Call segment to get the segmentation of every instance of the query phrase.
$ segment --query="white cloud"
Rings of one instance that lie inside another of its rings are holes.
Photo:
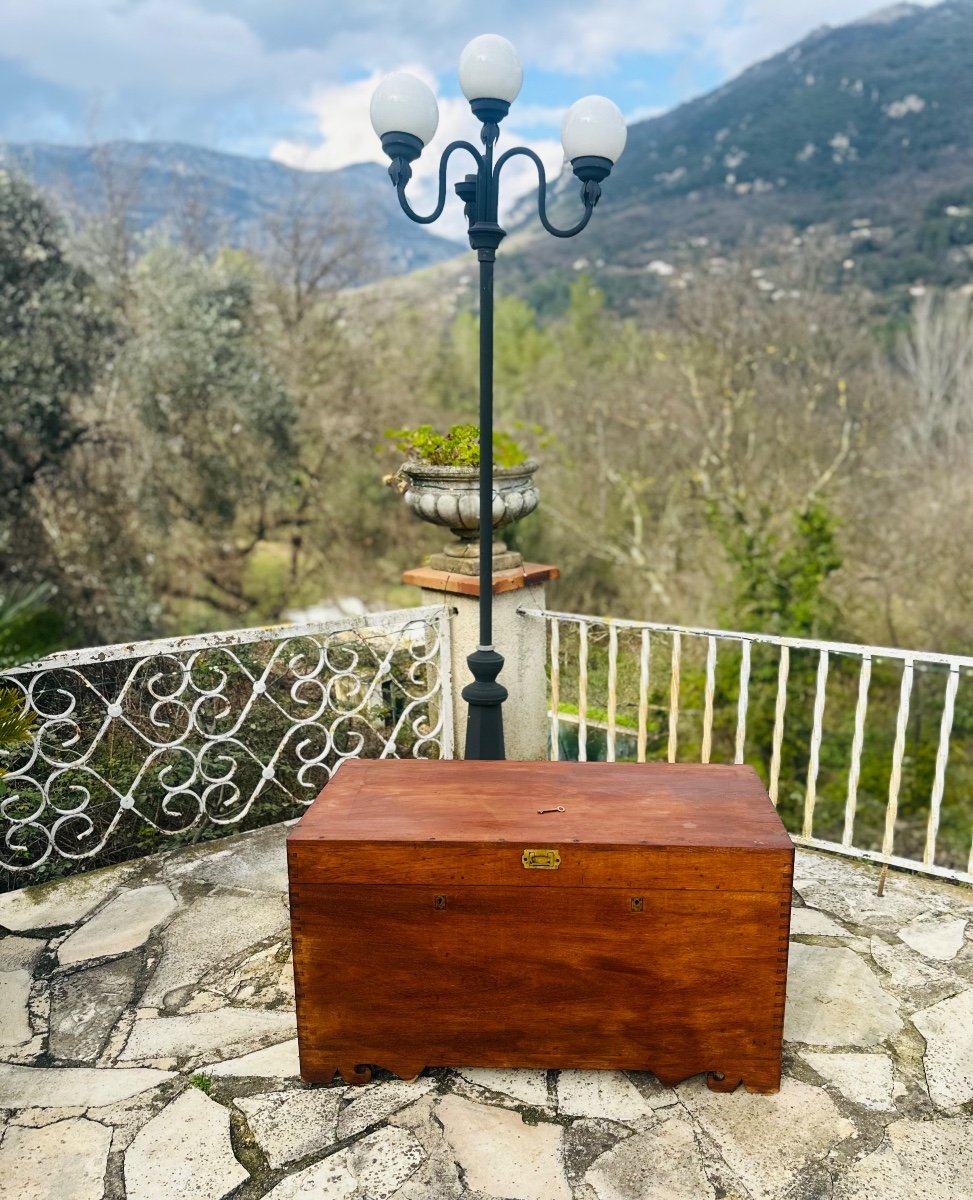
[[[373,90],[384,72],[375,72],[369,77],[349,84],[315,89],[306,105],[315,117],[320,141],[313,142],[290,139],[278,140],[271,149],[271,157],[290,166],[310,170],[334,170],[358,161],[389,163],[370,124],[369,105]],[[439,98],[440,118],[436,136],[414,164],[408,195],[414,208],[423,213],[433,209],[438,195],[438,178],[441,153],[451,141],[463,139],[479,148],[479,125],[464,98]],[[450,159],[446,208],[435,229],[446,236],[461,237],[466,230],[462,205],[452,189],[453,183],[475,168],[470,156],[458,150]],[[536,168],[525,158],[517,157],[503,168],[500,219],[505,217],[519,197],[536,185]],[[540,156],[551,179],[556,178],[562,166],[563,152],[559,141],[548,138],[524,138],[505,122],[501,126],[500,152],[510,144],[526,144]],[[526,126],[538,123],[538,113],[542,111],[546,120],[559,121],[561,109],[534,107]],[[435,79],[421,68],[408,64],[395,67],[415,73],[435,89]]]
[[[5,0],[0,17],[3,54],[24,64],[37,79],[71,88],[143,89],[154,84],[176,89],[189,87],[198,93],[217,92],[240,84],[250,74],[264,71],[264,52],[258,37],[244,22],[228,14],[203,12],[190,0],[149,0],[129,7],[107,0]]]
[[[375,72],[370,76],[347,85],[315,88],[304,106],[315,116],[320,137],[317,143],[284,139],[277,141],[271,149],[271,158],[291,166],[307,170],[333,170],[355,162],[370,161],[387,162],[369,119],[369,105],[372,93],[384,72]],[[413,73],[426,75],[413,69]]]
[[[463,44],[487,28],[507,35],[519,49],[527,77],[521,127],[547,138],[552,131],[551,108],[529,102],[532,71],[582,76],[585,90],[612,91],[614,69],[622,68],[630,82],[638,55],[682,55],[688,63],[717,62],[727,76],[788,45],[823,23],[839,24],[871,13],[883,0],[598,0],[493,0],[486,18],[474,5],[455,0],[420,6],[408,0],[0,0],[0,86],[4,59],[17,65],[3,97],[0,136],[19,137],[45,113],[83,135],[84,110],[97,101],[111,135],[131,131],[132,122],[144,118],[157,136],[265,145],[279,135],[291,138],[278,151],[289,156],[301,152],[292,137],[309,105],[340,91],[351,74],[385,73],[404,61],[422,62],[440,81],[452,76]],[[332,125],[315,151],[340,161],[348,134]],[[65,104],[65,88],[77,102]]]
[[[318,81],[336,81],[349,69],[386,71],[401,60],[423,61],[438,75],[453,71],[463,44],[488,26],[507,35],[517,47],[526,67],[589,76],[610,71],[622,56],[675,52],[705,44],[718,52],[729,67],[739,67],[798,38],[818,24],[851,20],[872,11],[881,0],[702,0],[601,0],[596,7],[586,0],[495,0],[486,19],[469,4],[441,0],[423,10],[411,0],[335,0],[311,5],[302,0],[5,0],[0,7],[0,55],[17,60],[34,77],[62,86],[110,90],[155,87],[204,95],[250,86],[255,96],[270,87],[279,95]]]

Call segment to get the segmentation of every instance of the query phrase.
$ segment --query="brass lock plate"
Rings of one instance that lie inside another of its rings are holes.
[[[560,865],[560,855],[556,849],[524,849],[522,856],[522,863],[525,869],[546,870],[557,870]]]

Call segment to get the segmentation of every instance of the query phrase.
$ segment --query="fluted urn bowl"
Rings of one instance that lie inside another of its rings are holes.
[[[405,485],[403,495],[408,506],[423,520],[450,529],[457,539],[466,543],[478,537],[480,525],[479,468],[431,465],[417,460],[409,460],[400,468],[399,475]],[[494,530],[506,527],[534,512],[539,502],[539,494],[532,478],[539,465],[534,459],[512,467],[495,467],[493,477],[492,523]]]

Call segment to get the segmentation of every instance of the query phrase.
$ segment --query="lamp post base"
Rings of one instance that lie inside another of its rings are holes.
[[[557,566],[527,562],[518,569],[493,575],[495,639],[504,652],[503,682],[510,693],[504,705],[504,758],[521,761],[547,760],[551,722],[548,712],[548,691],[546,665],[548,657],[547,628],[545,620],[525,617],[519,611],[527,605],[544,609],[546,586],[560,575]],[[418,567],[403,573],[402,582],[421,589],[421,604],[433,606],[449,606],[449,646],[448,685],[441,702],[451,708],[454,737],[446,740],[445,757],[463,758],[470,709],[461,692],[471,681],[466,659],[479,646],[479,577]]]
[[[505,758],[502,706],[508,695],[507,689],[496,679],[504,664],[504,658],[494,649],[480,648],[468,656],[467,663],[475,679],[462,690],[462,697],[469,707],[464,758],[471,760],[501,760]]]

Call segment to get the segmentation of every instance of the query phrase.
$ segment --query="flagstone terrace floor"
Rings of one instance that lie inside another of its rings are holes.
[[[7,1200],[219,1200],[223,1197],[334,1200],[622,1200],[728,1198],[931,1200],[973,1197],[973,952],[970,890],[893,873],[879,898],[876,870],[829,856],[798,852],[786,1027],[786,1078],[777,1097],[711,1093],[700,1077],[668,1090],[647,1073],[433,1069],[411,1083],[380,1077],[364,1088],[310,1087],[298,1079],[283,830],[280,826],[0,897],[0,1195]]]

